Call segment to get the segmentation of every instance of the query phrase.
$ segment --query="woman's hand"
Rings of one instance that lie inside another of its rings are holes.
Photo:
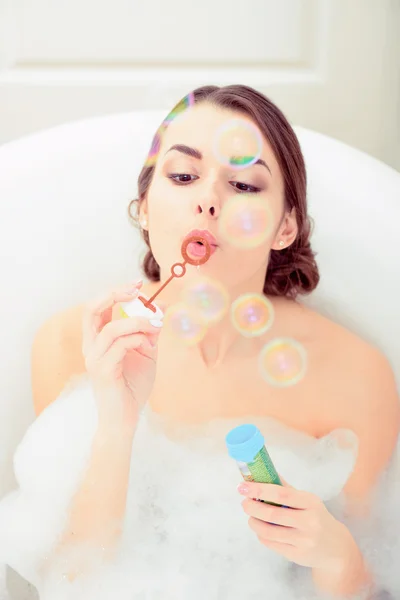
[[[147,401],[151,392],[155,378],[158,337],[161,329],[151,324],[148,319],[141,317],[132,317],[112,321],[112,310],[116,303],[129,301],[137,298],[142,281],[128,287],[114,292],[99,301],[87,306],[83,320],[83,352],[87,371],[94,387],[101,422],[112,424],[114,422],[132,424],[136,423],[139,411]]]
[[[284,486],[249,482],[242,483],[238,487],[238,491],[247,497],[242,504],[244,511],[250,516],[249,525],[263,545],[275,551],[298,565],[330,571],[339,571],[343,568],[344,562],[354,549],[355,542],[347,528],[333,517],[326,508],[323,502],[314,494],[294,489],[282,480]],[[282,507],[265,504],[252,498],[283,505]]]

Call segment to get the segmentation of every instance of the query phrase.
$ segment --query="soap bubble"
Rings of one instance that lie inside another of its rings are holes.
[[[272,325],[274,317],[274,311],[272,303],[264,296],[256,293],[248,293],[240,296],[232,303],[231,310],[231,316],[232,322],[237,331],[246,337],[254,337],[259,336],[266,332]]]
[[[277,338],[266,344],[263,348],[259,356],[259,366],[261,374],[268,383],[275,386],[287,386],[296,384],[304,377],[307,365],[307,355],[303,346],[295,340],[288,338]]]
[[[217,131],[214,143],[214,152],[217,158],[222,164],[238,170],[243,169],[252,165],[259,159],[263,147],[262,137],[256,126],[241,119],[232,119],[222,125]]]
[[[229,301],[229,294],[219,282],[206,277],[201,277],[196,281],[187,286],[183,291],[183,300],[186,305],[196,313],[202,322],[207,323],[216,323],[225,315],[228,309]]]
[[[145,161],[145,166],[150,167],[155,165],[157,161],[162,141],[162,138],[169,123],[173,121],[178,115],[183,113],[187,109],[194,106],[195,101],[193,92],[191,92],[179,102],[174,107],[164,120],[158,129],[153,139],[152,144]]]
[[[206,333],[207,329],[204,323],[199,317],[194,310],[190,308],[182,302],[168,308],[165,315],[164,322],[164,327],[167,327],[172,334],[188,345],[194,345],[203,339]]]
[[[263,244],[271,233],[273,228],[273,218],[268,204],[264,198],[257,197],[253,195],[243,194],[237,194],[225,202],[222,208],[219,220],[219,231],[221,238],[236,247],[241,248],[254,248]]]
[[[145,167],[151,167],[155,165],[157,161],[161,145],[162,140],[162,136],[165,130],[165,126],[161,125],[157,131],[152,141],[152,143],[145,162]]]
[[[184,112],[195,104],[195,100],[193,92],[188,93],[182,100],[178,102],[168,115],[164,121],[164,123],[169,123],[176,118],[176,117]]]

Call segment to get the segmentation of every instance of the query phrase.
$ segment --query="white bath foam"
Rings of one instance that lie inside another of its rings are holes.
[[[151,303],[155,309],[154,311],[144,305],[144,303],[138,298],[131,301],[120,303],[120,308],[121,312],[124,317],[143,317],[148,319],[151,321],[163,321],[164,315],[162,311],[156,303]],[[148,301],[150,298],[143,294],[139,294]]]
[[[87,461],[96,425],[95,405],[89,385],[84,385],[63,394],[29,429],[15,456],[15,468],[20,489],[6,497],[0,504],[0,559],[9,564],[39,588],[41,600],[108,600],[115,597],[121,600],[233,600],[245,598],[249,600],[313,600],[319,596],[313,591],[309,569],[292,567],[287,560],[262,546],[248,526],[236,488],[241,478],[234,462],[228,456],[223,442],[226,434],[238,421],[215,421],[205,428],[176,428],[169,439],[163,432],[163,421],[146,409],[134,439],[131,473],[124,530],[118,554],[112,563],[102,564],[104,556],[89,545],[82,550],[92,561],[92,570],[70,582],[66,576],[66,556],[56,563],[52,551],[66,522],[68,504],[78,486]],[[347,445],[336,431],[320,441],[278,426],[270,419],[252,421],[264,432],[268,449],[278,471],[291,485],[317,493],[340,516],[340,499],[337,495],[349,477],[355,461],[356,442],[349,433]],[[350,523],[367,555],[373,560],[375,573],[396,598],[398,587],[395,573],[400,554],[399,544],[393,535],[394,525],[399,523],[396,511],[400,496],[400,483],[388,472],[385,508],[376,512],[380,517],[378,529],[375,518],[360,524]],[[45,558],[52,567],[44,581],[39,572]]]
[[[371,513],[369,519],[350,519],[346,517],[342,519],[350,529],[377,580],[381,583],[382,587],[390,592],[390,598],[397,600],[400,596],[400,577],[399,573],[400,551],[400,519],[399,515],[400,499],[400,437],[392,457],[390,466],[383,472],[375,489]],[[387,596],[382,597],[386,600]]]
[[[62,531],[66,523],[68,506],[81,478],[89,459],[91,443],[97,423],[97,415],[93,396],[89,391],[87,380],[77,383],[73,381],[54,403],[50,405],[28,429],[14,456],[14,471],[19,488],[4,497],[0,503],[0,562],[6,562],[30,582],[37,586],[39,581],[38,572],[39,566],[45,557],[50,554],[58,536]]]

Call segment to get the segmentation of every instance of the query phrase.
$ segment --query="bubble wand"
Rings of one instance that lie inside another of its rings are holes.
[[[121,314],[124,318],[135,316],[143,316],[154,319],[163,319],[163,314],[160,308],[152,303],[155,299],[168,284],[175,278],[180,278],[184,276],[186,272],[186,265],[189,264],[195,266],[203,265],[207,262],[211,255],[211,247],[208,241],[204,237],[192,235],[186,238],[183,242],[181,248],[181,253],[184,261],[180,263],[174,263],[171,268],[171,275],[149,299],[141,296],[131,302],[121,303],[120,308]],[[201,243],[205,249],[204,256],[195,258],[190,256],[187,249],[191,243]]]

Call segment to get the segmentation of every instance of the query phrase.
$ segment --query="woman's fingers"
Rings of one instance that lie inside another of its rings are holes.
[[[138,333],[147,334],[153,336],[159,334],[161,328],[154,326],[147,318],[141,317],[132,317],[130,318],[117,320],[106,324],[96,338],[87,357],[89,361],[96,361],[106,354],[118,338]]]
[[[114,291],[106,296],[95,302],[87,305],[83,317],[83,353],[86,354],[86,350],[93,344],[96,337],[106,324],[110,321],[113,307],[117,303],[131,301],[136,297],[143,282],[140,279],[138,282]]]
[[[105,355],[99,358],[90,357],[88,367],[88,371],[94,374],[94,373],[107,380],[111,375],[112,379],[115,375],[116,369],[122,362],[128,351],[132,350],[143,351],[142,353],[146,356],[151,356],[151,354],[154,349],[145,335],[141,333],[134,333],[136,334],[126,335],[115,340],[111,347]]]
[[[299,528],[306,523],[307,518],[305,510],[290,509],[278,506],[271,505],[247,498],[242,502],[242,506],[246,514],[253,518],[267,523],[289,527]]]

